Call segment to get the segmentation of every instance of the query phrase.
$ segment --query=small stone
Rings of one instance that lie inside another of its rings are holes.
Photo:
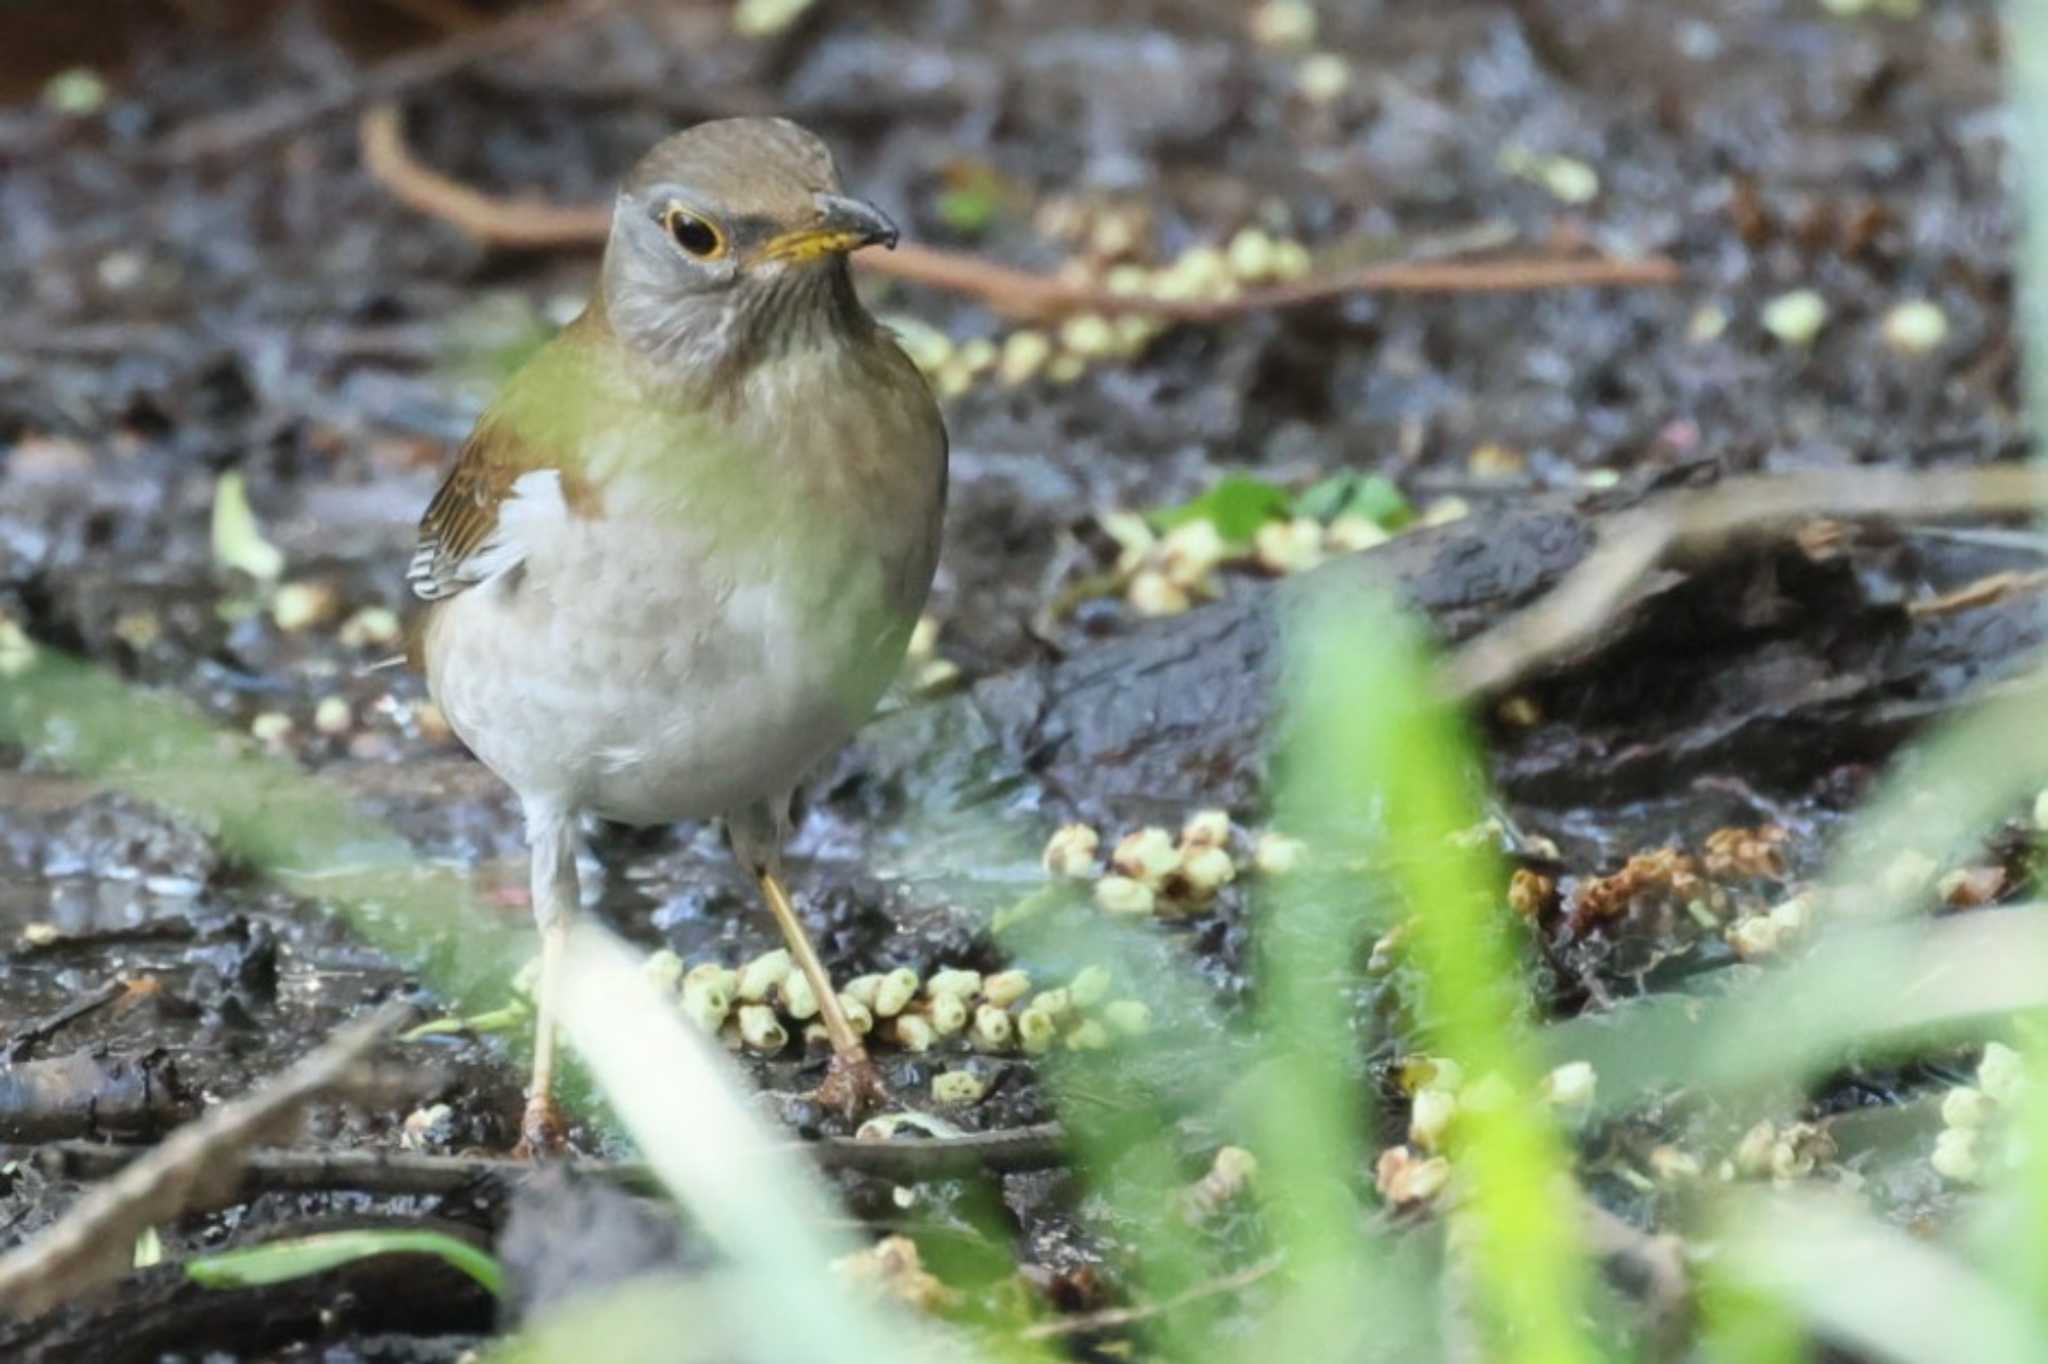
[[[965,1070],[944,1071],[933,1079],[931,1089],[933,1101],[948,1105],[964,1105],[976,1103],[986,1094],[989,1086],[987,1080],[974,1072]]]
[[[1765,330],[1786,345],[1800,347],[1811,345],[1828,321],[1828,306],[1820,294],[1810,289],[1799,289],[1781,295],[1769,301],[1763,308],[1760,320]]]
[[[455,1112],[450,1104],[440,1103],[415,1110],[406,1116],[402,1124],[399,1142],[401,1149],[415,1151],[445,1148],[452,1143],[455,1133]]]
[[[1154,913],[1156,905],[1155,895],[1151,887],[1136,879],[1120,875],[1110,875],[1097,882],[1094,891],[1095,903],[1106,913],[1122,916],[1146,916]]]

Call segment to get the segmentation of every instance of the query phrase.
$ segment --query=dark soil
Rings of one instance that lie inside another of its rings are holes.
[[[1490,222],[1531,250],[1562,239],[1681,263],[1682,286],[1477,297],[1368,297],[1179,330],[1068,385],[978,386],[949,404],[954,489],[934,610],[964,689],[894,710],[815,788],[794,855],[833,973],[1004,963],[984,918],[1038,885],[1037,852],[1054,819],[1081,815],[1114,832],[1220,803],[1252,827],[1265,813],[1273,585],[1235,575],[1224,601],[1162,623],[1093,602],[1048,632],[1035,624],[1061,584],[1102,567],[1093,512],[1180,503],[1236,468],[1294,487],[1341,468],[1388,474],[1419,504],[1461,496],[1469,517],[1324,571],[1394,578],[1451,639],[1525,603],[1585,552],[1597,513],[1739,472],[1989,463],[2019,447],[1996,12],[1969,0],[1930,0],[1915,19],[1836,19],[1804,0],[1680,0],[1657,6],[1490,0],[1324,5],[1320,44],[1350,61],[1349,90],[1320,106],[1295,90],[1296,56],[1252,44],[1238,0],[1099,6],[826,3],[776,40],[733,38],[722,5],[610,18],[407,94],[414,148],[434,166],[489,188],[595,203],[642,148],[679,124],[720,111],[788,111],[834,144],[846,179],[922,238],[1049,270],[1069,252],[1030,212],[1057,194],[1098,212],[1142,204],[1155,260],[1256,222],[1333,255],[1400,254]],[[526,914],[512,797],[417,712],[424,684],[405,670],[364,671],[391,643],[343,641],[337,624],[366,606],[402,611],[415,519],[490,388],[491,362],[581,305],[592,256],[493,252],[397,206],[359,167],[347,112],[225,158],[167,159],[177,130],[322,83],[435,36],[403,5],[69,6],[104,23],[12,6],[0,24],[0,299],[0,614],[135,683],[175,690],[231,731],[275,711],[295,722],[281,747],[434,857],[473,865],[510,924]],[[1574,890],[1641,849],[1769,823],[1789,830],[1785,875],[1736,889],[1761,904],[1821,864],[1832,829],[1893,749],[2040,638],[2025,602],[1920,623],[1901,604],[2031,559],[1910,532],[1869,537],[1830,563],[1767,547],[1674,579],[1652,605],[1530,690],[1536,724],[1481,717],[1515,856]],[[151,1002],[89,1014],[14,1060],[121,1068],[124,1118],[8,1129],[0,1141],[152,1136],[201,1099],[240,1094],[372,1001],[418,987],[424,965],[368,950],[337,920],[229,864],[203,831],[0,749],[0,1036],[128,973],[161,983]],[[602,919],[638,944],[738,962],[775,944],[712,829],[604,833]],[[1744,968],[1686,916],[1643,902],[1609,930],[1538,934],[1548,1008],[1562,1014]],[[333,619],[303,633],[279,630],[248,580],[214,565],[208,513],[224,470],[238,470],[291,579],[332,587]],[[437,1148],[504,1150],[516,1136],[521,1061],[493,1040],[432,1047]],[[1089,1273],[1113,1275],[1058,1175],[1006,1177],[1007,1232],[1062,1306],[1092,1306]],[[486,1329],[474,1301],[450,1298],[447,1314],[283,1315],[331,1361],[442,1359]],[[165,1229],[171,1255],[322,1215],[426,1210],[341,1194],[266,1199]],[[1161,962],[1191,960],[1226,1008],[1245,991],[1243,901],[1235,890],[1168,936]],[[973,301],[868,280],[870,303],[966,340],[1009,326]],[[78,1191],[0,1169],[0,1246],[46,1226]],[[1012,1060],[966,1126],[1008,1128],[1053,1116],[1028,1063]],[[1502,165],[1515,148],[1594,167],[1599,196],[1574,208]],[[1830,314],[1810,348],[1776,341],[1759,320],[1770,299],[1814,288]],[[405,1110],[319,1112],[311,1141],[395,1145]],[[1885,344],[1886,312],[1918,297],[1940,306],[1948,338],[1921,356]],[[38,102],[47,77],[82,62],[104,71],[108,102],[80,115]],[[987,227],[965,232],[944,210],[946,189],[980,175],[1006,188]],[[171,1304],[187,1334],[151,1348],[225,1360],[249,1354]],[[823,1064],[796,1051],[753,1066],[765,1089],[795,1096]],[[1363,1073],[1400,1051],[1365,992]],[[1176,1138],[1193,1177],[1219,1134],[1193,1113]],[[887,1057],[899,1093],[927,1091],[931,1059]],[[796,1097],[772,1109],[807,1135],[835,1122]],[[848,1179],[849,1204],[886,1220],[887,1190]],[[353,719],[341,734],[315,730],[315,706],[341,696]],[[1487,444],[1523,457],[1506,475],[1468,458]],[[578,1143],[618,1155],[619,1138],[590,1118]]]

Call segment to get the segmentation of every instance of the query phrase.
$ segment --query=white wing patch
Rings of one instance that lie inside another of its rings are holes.
[[[515,480],[499,505],[495,527],[474,552],[452,566],[441,561],[439,539],[423,540],[417,547],[407,569],[407,580],[421,599],[434,600],[499,577],[524,563],[539,537],[564,523],[569,516],[558,471],[553,469],[531,470]]]

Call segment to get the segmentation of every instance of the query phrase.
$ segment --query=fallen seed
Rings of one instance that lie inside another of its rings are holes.
[[[772,1008],[759,1002],[741,1005],[737,1011],[736,1018],[741,1038],[745,1045],[754,1050],[766,1053],[778,1052],[788,1044],[789,1036]]]
[[[738,1000],[751,1004],[761,1003],[789,973],[793,963],[786,949],[775,949],[756,958],[742,966],[737,975],[735,994]]]
[[[885,1018],[898,1016],[916,995],[919,983],[916,973],[908,968],[898,968],[883,976],[876,989],[871,1008],[877,1017]]]

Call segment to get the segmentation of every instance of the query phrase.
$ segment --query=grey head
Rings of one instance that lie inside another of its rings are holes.
[[[702,123],[657,143],[633,168],[618,194],[602,275],[602,310],[617,336],[661,366],[703,374],[764,359],[789,346],[815,344],[840,329],[865,330],[873,325],[854,298],[844,258],[866,244],[895,245],[896,226],[873,205],[845,195],[829,150],[819,138],[787,119],[742,118]]]

